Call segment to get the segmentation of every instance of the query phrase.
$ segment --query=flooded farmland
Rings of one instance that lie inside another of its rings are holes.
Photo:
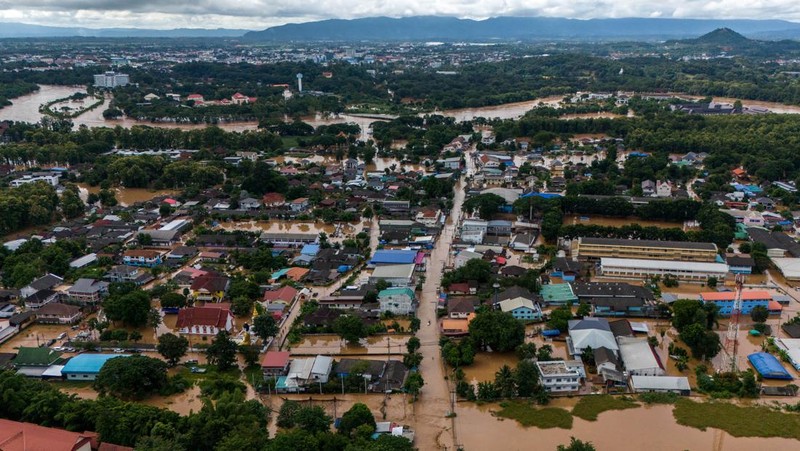
[[[645,220],[635,217],[622,218],[616,217],[608,217],[596,215],[565,215],[563,222],[564,225],[578,225],[576,224],[619,227],[637,224],[643,227],[647,227],[652,226],[662,228],[678,228],[686,230],[687,228],[684,223],[652,220]]]
[[[403,355],[406,351],[406,345],[411,335],[378,335],[363,339],[359,345],[350,344],[346,342],[337,335],[331,334],[320,334],[316,335],[306,335],[302,341],[291,346],[292,355],[334,355],[338,354],[347,355]]]

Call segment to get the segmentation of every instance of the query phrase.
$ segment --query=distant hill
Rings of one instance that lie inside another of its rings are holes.
[[[495,40],[539,40],[554,39],[585,40],[657,40],[690,38],[722,28],[736,29],[745,35],[769,36],[773,32],[780,35],[775,38],[800,37],[800,24],[781,20],[716,20],[635,18],[619,19],[597,19],[585,20],[558,18],[528,17],[497,17],[479,21],[449,17],[427,16],[402,18],[379,17],[347,20],[334,19],[298,24],[288,24],[245,34],[245,40],[282,42],[289,41],[393,41],[406,40],[411,41],[434,40],[448,41]]]
[[[183,37],[206,38],[242,37],[248,30],[224,29],[177,29],[163,30],[128,28],[113,28],[97,29],[70,27],[56,27],[35,25],[19,23],[7,23],[0,22],[0,38],[44,38],[67,37],[95,37],[118,38],[132,37],[137,38],[178,38]]]
[[[748,45],[754,42],[750,39],[729,28],[719,28],[698,38],[682,41],[688,43],[703,45],[732,46],[737,46]]]

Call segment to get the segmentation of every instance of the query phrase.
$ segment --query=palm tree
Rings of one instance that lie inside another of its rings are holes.
[[[504,398],[511,398],[515,395],[516,387],[514,375],[512,369],[507,365],[503,365],[495,374],[495,386],[499,392],[500,396]]]

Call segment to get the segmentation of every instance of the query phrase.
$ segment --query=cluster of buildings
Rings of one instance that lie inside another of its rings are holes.
[[[394,360],[371,360],[347,358],[336,360],[332,357],[323,355],[304,357],[291,356],[290,352],[278,351],[268,351],[264,356],[261,362],[262,372],[265,380],[275,379],[276,391],[280,393],[294,393],[321,390],[321,386],[326,384],[333,378],[344,379],[351,376],[363,378],[364,393],[386,393],[402,389],[409,372],[402,362]]]

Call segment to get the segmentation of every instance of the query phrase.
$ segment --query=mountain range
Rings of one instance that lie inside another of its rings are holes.
[[[108,28],[98,29],[71,27],[55,27],[18,23],[0,22],[0,38],[45,38],[68,37],[134,38],[179,38],[183,37],[200,38],[218,38],[241,37],[249,30],[223,29],[200,29],[188,28],[163,30],[132,28]]]
[[[499,17],[482,20],[461,19],[450,17],[419,16],[403,18],[379,17],[347,20],[335,19],[297,24],[287,24],[245,34],[244,40],[268,42],[305,41],[469,41],[506,40],[658,40],[694,37],[721,28],[733,28],[745,35],[765,39],[800,38],[800,23],[778,20],[726,20],[634,18],[616,19],[594,19],[586,20],[559,18],[529,17]]]
[[[462,19],[438,16],[417,16],[402,18],[376,17],[346,20],[334,19],[272,27],[261,31],[252,31],[236,29],[211,29],[189,28],[162,30],[138,28],[103,28],[57,27],[8,22],[0,23],[0,38],[47,38],[70,37],[129,38],[236,38],[256,42],[373,41],[463,41],[574,40],[578,41],[619,40],[642,40],[649,41],[691,38],[722,28],[734,29],[750,38],[770,40],[800,38],[800,24],[782,20],[723,20],[626,18],[620,19],[577,19],[534,17],[499,17],[482,20]]]

